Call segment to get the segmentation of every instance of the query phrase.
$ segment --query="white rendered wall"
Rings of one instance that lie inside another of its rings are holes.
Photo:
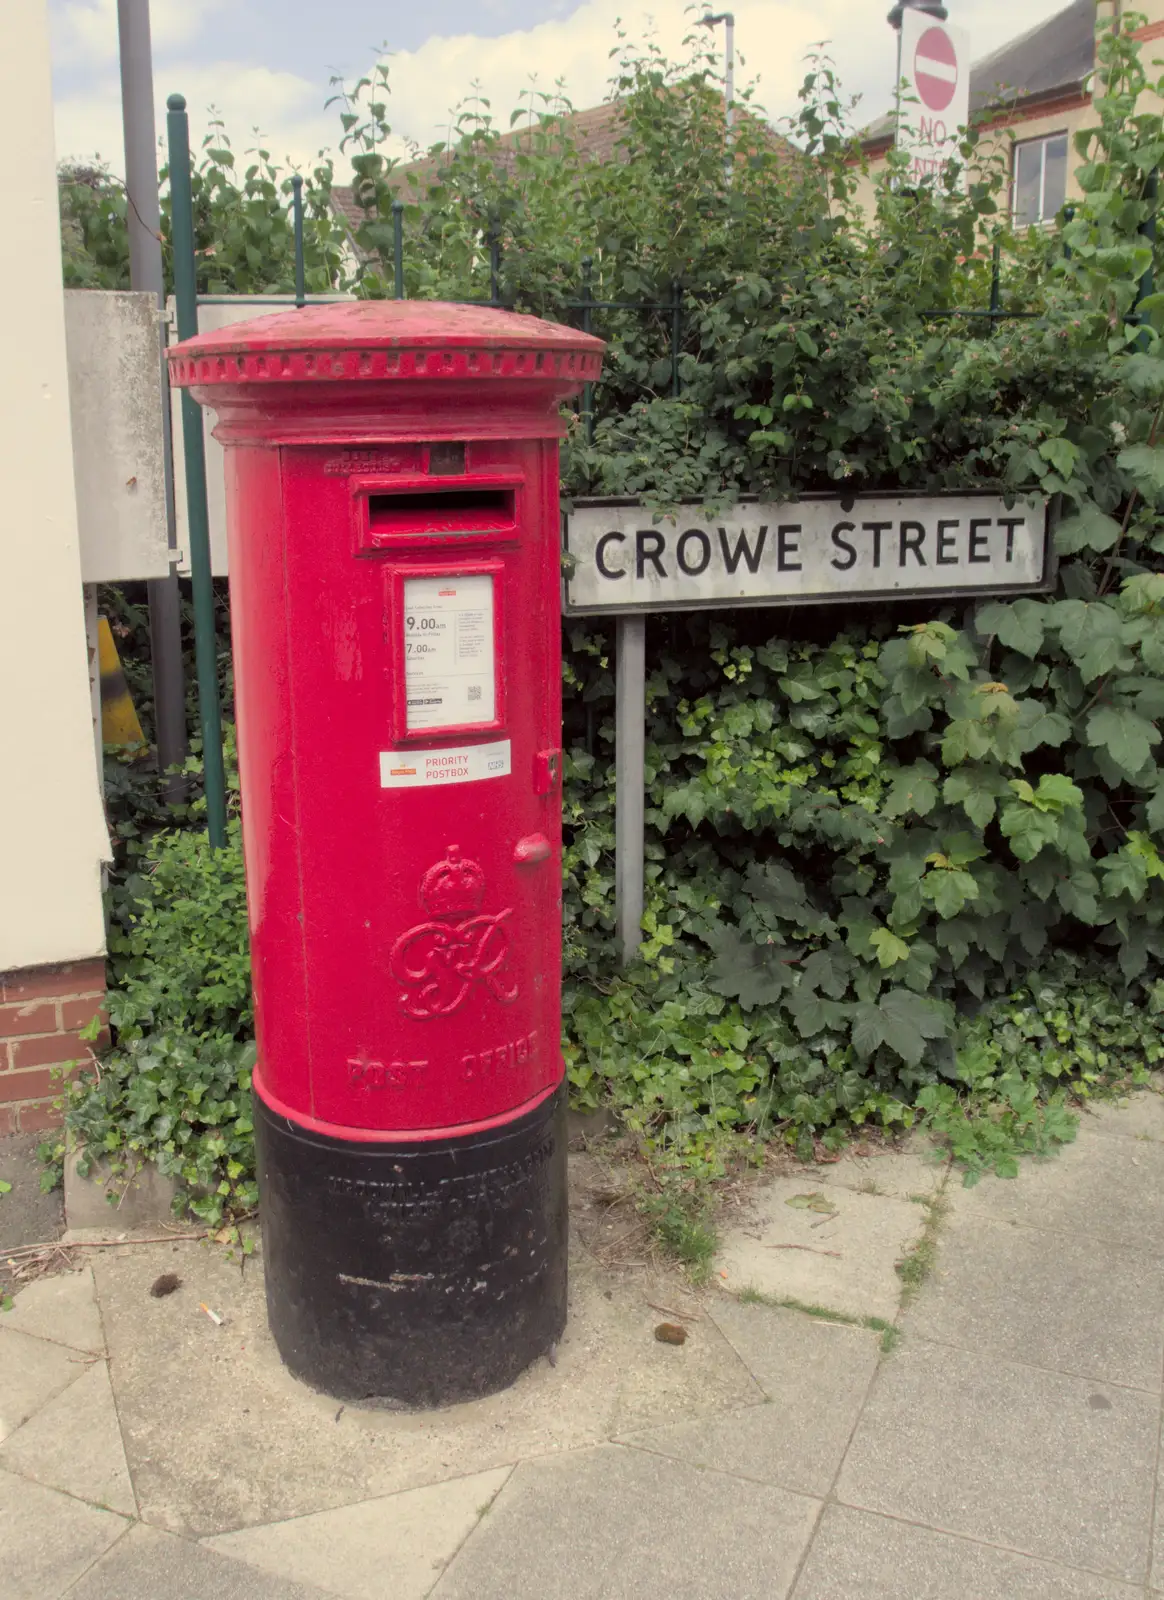
[[[46,0],[5,0],[0,10],[0,146],[8,155],[0,172],[0,204],[6,244],[0,255],[0,302],[5,318],[0,410],[0,668],[8,711],[0,754],[0,970],[94,956],[105,948],[100,881],[108,846],[94,750],[69,406]]]

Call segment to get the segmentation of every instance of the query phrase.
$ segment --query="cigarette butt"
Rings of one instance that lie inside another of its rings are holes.
[[[210,1319],[216,1326],[222,1326],[224,1319],[220,1315],[210,1308],[204,1303],[200,1303],[200,1308]]]

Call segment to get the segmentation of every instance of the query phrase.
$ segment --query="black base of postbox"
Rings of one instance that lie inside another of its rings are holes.
[[[303,1381],[339,1399],[429,1408],[477,1398],[504,1388],[557,1342],[565,1327],[567,1279],[565,1085],[534,1110],[487,1132],[422,1141],[355,1142],[322,1135],[270,1110],[256,1092],[255,1119],[267,1304],[271,1331],[286,1366]]]

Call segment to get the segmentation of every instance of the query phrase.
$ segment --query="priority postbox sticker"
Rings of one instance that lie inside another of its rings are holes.
[[[452,748],[381,752],[380,757],[380,784],[382,788],[420,787],[430,789],[506,776],[511,773],[511,740],[505,740]]]

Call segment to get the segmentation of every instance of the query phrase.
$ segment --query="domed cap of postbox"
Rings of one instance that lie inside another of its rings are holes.
[[[477,412],[480,426],[470,431],[498,435],[521,417],[527,425],[518,432],[559,433],[556,405],[599,377],[604,342],[574,329],[496,307],[424,301],[347,301],[289,310],[197,335],[168,350],[171,384],[191,389],[196,399],[219,412],[218,438],[285,437],[311,431],[308,416],[343,411],[397,413],[406,433],[431,431],[435,411],[463,433],[466,416]],[[426,423],[408,426],[403,414],[423,407]],[[554,419],[552,426],[528,427],[535,414]]]
[[[200,334],[173,347],[168,353],[172,383],[179,386],[393,379],[521,378],[554,382],[566,378],[580,384],[598,378],[604,342],[574,329],[493,307],[418,301],[355,301],[318,305],[282,312]]]

